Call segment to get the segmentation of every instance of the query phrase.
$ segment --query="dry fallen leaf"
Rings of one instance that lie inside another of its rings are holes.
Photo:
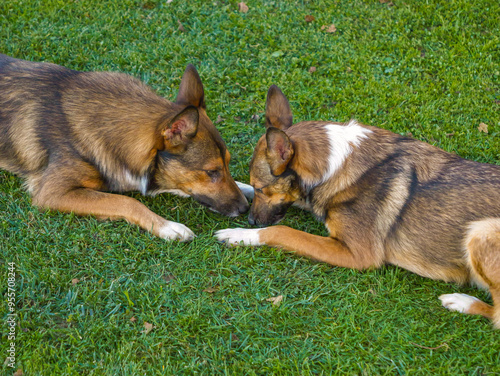
[[[172,282],[171,281],[176,279],[176,277],[172,274],[164,274],[162,277],[164,281],[168,283],[168,282]]]
[[[17,369],[16,372],[14,372],[13,376],[23,376],[23,370],[21,369]]]
[[[388,0],[379,0],[380,3],[383,4],[385,3],[386,4],[389,6],[394,6],[394,3],[392,1]]]
[[[145,322],[144,325],[145,330],[141,332],[147,334],[154,328],[152,324],[147,322]]]
[[[283,295],[277,295],[279,296],[267,298],[266,301],[272,302],[274,306],[275,305],[279,305],[283,299]]]
[[[306,15],[305,17],[305,21],[307,22],[311,22],[315,20],[315,17],[311,15]]]
[[[231,340],[237,342],[235,341],[239,341],[239,338],[235,333],[231,333]]]
[[[247,13],[249,11],[249,7],[243,2],[239,2],[241,3],[238,3],[238,10],[243,13]]]
[[[74,278],[74,280],[73,278],[71,282],[72,284],[73,285],[74,285],[78,283],[79,281],[80,283],[80,280],[76,278]]]
[[[488,133],[488,125],[484,123],[480,123],[478,127],[478,130],[481,132]]]
[[[328,33],[332,33],[336,32],[337,29],[336,28],[334,24],[330,25],[323,25],[321,28],[321,30],[325,30]]]
[[[186,31],[181,22],[178,20],[178,29],[179,31],[184,32]]]
[[[134,317],[131,317],[130,320],[130,322],[134,323],[138,320]]]
[[[218,287],[210,287],[205,289],[202,291],[209,293],[214,293],[218,291]]]
[[[223,117],[219,114],[217,117],[216,122],[216,124],[220,123],[226,119],[222,118]]]
[[[309,69],[309,73],[313,73],[318,69],[314,66],[311,66]]]

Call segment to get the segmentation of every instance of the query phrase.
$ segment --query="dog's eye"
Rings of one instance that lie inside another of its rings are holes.
[[[213,180],[217,179],[220,175],[220,171],[218,170],[205,170],[206,174]]]

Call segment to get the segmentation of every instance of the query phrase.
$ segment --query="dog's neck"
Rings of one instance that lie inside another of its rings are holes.
[[[307,122],[299,123],[290,128],[288,133],[294,145],[295,155],[291,167],[297,174],[302,196],[297,205],[310,210],[320,217],[325,214],[317,211],[315,207],[324,207],[326,202],[333,196],[351,186],[364,172],[370,168],[370,155],[362,151],[366,145],[370,149],[376,146],[376,129],[361,125],[353,120],[345,124],[326,122]]]

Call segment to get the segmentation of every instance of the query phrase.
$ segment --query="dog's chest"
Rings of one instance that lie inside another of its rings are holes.
[[[138,191],[142,193],[142,194],[146,194],[149,180],[147,176],[137,176],[133,175],[130,171],[124,170],[120,175],[115,177],[111,183],[111,189],[119,192]]]

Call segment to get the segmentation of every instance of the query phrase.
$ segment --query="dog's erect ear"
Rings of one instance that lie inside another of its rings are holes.
[[[274,127],[279,129],[284,130],[291,126],[293,121],[293,117],[289,103],[286,97],[282,92],[276,85],[272,85],[268,91],[266,103],[266,128],[270,127]]]
[[[176,99],[176,103],[187,106],[191,105],[192,106],[206,108],[204,98],[204,92],[203,85],[201,81],[200,77],[195,67],[190,63],[186,68],[182,78],[177,98]]]
[[[294,152],[292,144],[288,136],[282,131],[274,127],[269,127],[266,132],[267,152],[267,159],[270,165],[272,174],[276,176],[281,175],[286,169],[293,156]]]
[[[165,125],[161,132],[164,139],[164,146],[166,151],[174,152],[183,150],[187,144],[197,133],[199,117],[198,109],[193,106],[188,106],[182,111],[171,121]]]

